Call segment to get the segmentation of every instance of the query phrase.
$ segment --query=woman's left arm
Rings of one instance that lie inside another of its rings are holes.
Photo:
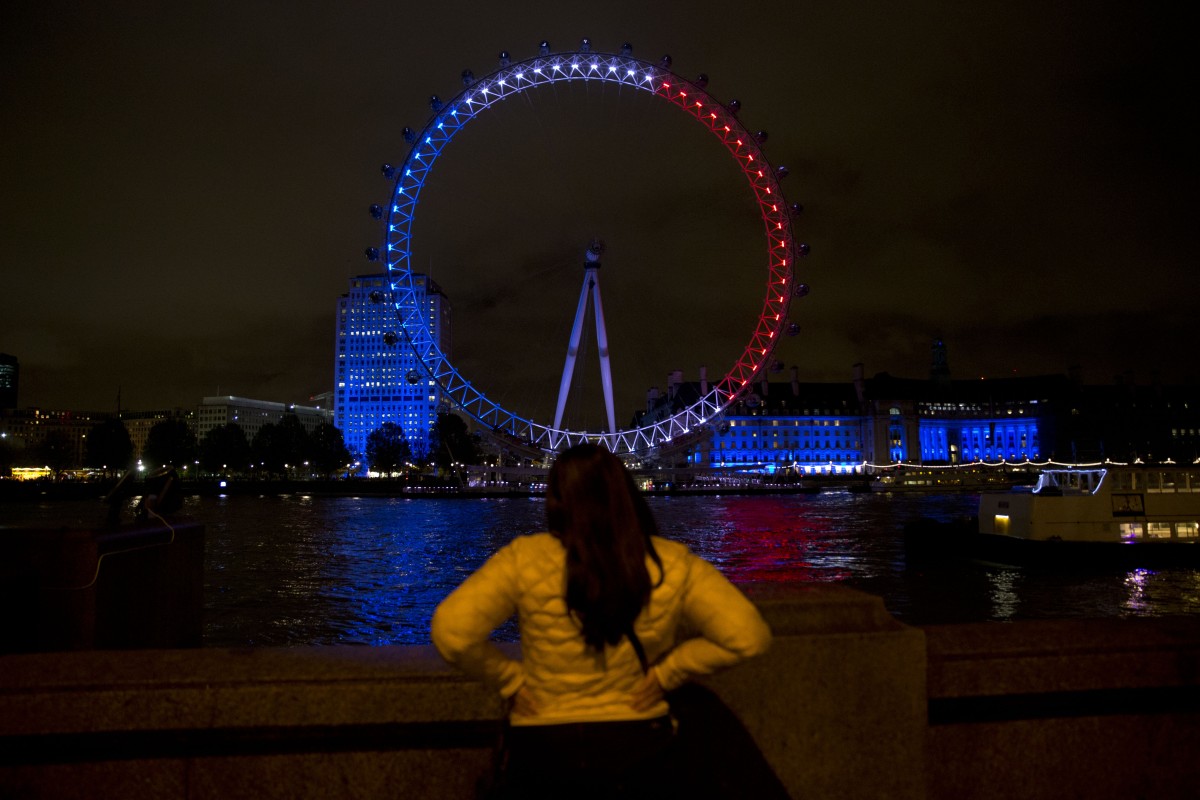
[[[524,685],[525,677],[521,661],[510,658],[490,641],[489,637],[496,628],[515,613],[518,590],[518,574],[514,547],[510,544],[493,555],[482,567],[469,577],[438,606],[431,621],[431,639],[442,657],[470,676],[499,691],[504,698],[512,697]]]

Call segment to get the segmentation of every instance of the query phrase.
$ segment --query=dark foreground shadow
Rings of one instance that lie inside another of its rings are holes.
[[[689,792],[686,796],[690,798],[753,798],[757,800],[789,800],[790,796],[744,726],[715,693],[701,686],[688,684],[670,693],[668,697],[673,714],[679,722],[677,753]]]

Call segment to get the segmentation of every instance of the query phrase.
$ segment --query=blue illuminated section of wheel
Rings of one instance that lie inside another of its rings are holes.
[[[738,101],[722,104],[706,93],[703,80],[691,82],[669,71],[669,57],[656,64],[634,58],[625,47],[620,55],[586,52],[551,54],[544,43],[540,56],[512,64],[504,53],[498,70],[478,80],[468,72],[463,73],[464,91],[447,102],[431,96],[432,118],[418,134],[406,128],[405,139],[412,145],[403,163],[389,173],[395,182],[386,213],[384,259],[404,339],[452,403],[495,433],[529,447],[552,452],[583,441],[602,443],[613,452],[643,453],[701,430],[750,388],[757,376],[770,366],[773,350],[790,325],[788,314],[792,296],[803,296],[796,278],[796,259],[808,253],[808,246],[795,242],[792,226],[795,207],[787,205],[778,183],[787,169],[771,167],[761,149],[766,134],[749,132],[738,119]],[[418,292],[411,264],[413,222],[423,187],[437,159],[454,136],[473,119],[504,100],[543,86],[570,81],[605,81],[645,91],[678,107],[712,132],[737,161],[753,191],[763,220],[766,249],[765,297],[759,319],[744,350],[727,374],[695,403],[669,417],[638,428],[614,432],[576,431],[551,427],[509,411],[487,397],[460,374],[434,341]]]

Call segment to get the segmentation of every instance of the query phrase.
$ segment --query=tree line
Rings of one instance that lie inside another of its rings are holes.
[[[277,423],[264,424],[250,439],[239,425],[230,423],[214,428],[198,439],[192,427],[183,419],[171,418],[158,421],[150,430],[141,452],[137,453],[124,421],[116,417],[101,421],[89,430],[81,464],[72,438],[64,431],[52,431],[24,457],[57,473],[82,466],[99,470],[112,477],[140,465],[150,471],[169,466],[180,468],[196,466],[201,474],[294,478],[305,477],[332,477],[356,471],[352,456],[346,447],[341,429],[325,421],[308,432],[295,414],[285,414]],[[365,457],[372,470],[383,475],[434,466],[450,470],[455,464],[478,463],[480,456],[479,439],[471,434],[460,416],[439,414],[429,448],[414,452],[401,426],[388,422],[368,435]],[[13,467],[18,454],[11,448],[0,450],[0,467]]]
[[[160,420],[150,430],[140,456],[141,465],[147,469],[196,465],[203,474],[256,474],[269,477],[333,476],[348,469],[351,460],[340,430],[324,421],[309,433],[295,414],[284,414],[278,423],[266,423],[249,440],[240,425],[229,423],[213,428],[198,440],[191,426],[184,420],[176,418]],[[96,425],[88,436],[84,467],[120,472],[133,466],[138,457],[122,419],[110,419]]]

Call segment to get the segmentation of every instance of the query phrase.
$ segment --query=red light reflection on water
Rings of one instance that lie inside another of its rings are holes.
[[[836,541],[840,538],[827,516],[812,505],[763,496],[744,497],[732,496],[713,500],[713,512],[721,532],[719,541],[706,542],[707,548],[717,552],[706,553],[734,583],[767,582],[830,582],[847,580],[852,574]]]

